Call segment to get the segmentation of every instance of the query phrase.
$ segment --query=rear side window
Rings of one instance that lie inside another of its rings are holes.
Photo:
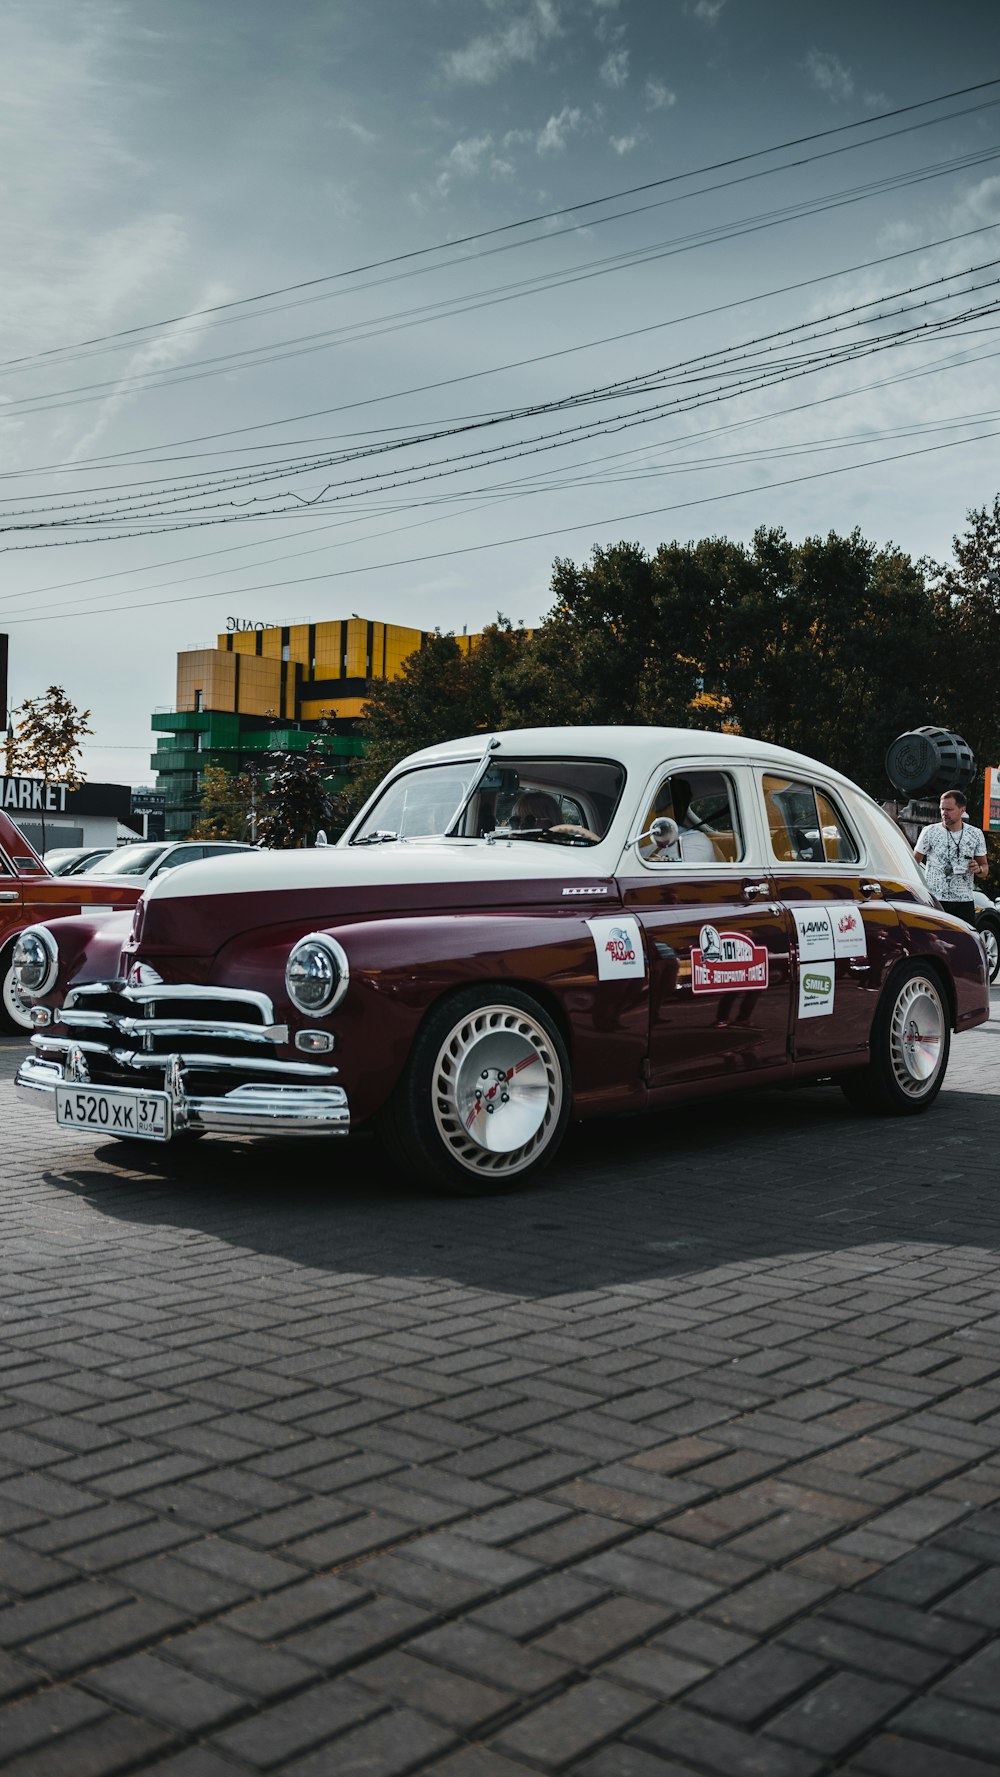
[[[859,856],[857,846],[838,808],[829,794],[806,782],[776,775],[765,775],[763,779],[764,800],[772,855],[778,862],[829,863],[857,863]]]
[[[745,853],[732,782],[724,772],[693,769],[685,773],[673,773],[663,778],[647,810],[639,843],[640,855],[651,864],[739,863]]]

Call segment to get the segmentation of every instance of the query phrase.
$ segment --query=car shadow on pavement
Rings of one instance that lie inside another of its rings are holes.
[[[836,1089],[820,1088],[686,1104],[653,1115],[577,1126],[551,1169],[522,1191],[479,1198],[446,1198],[408,1187],[371,1138],[278,1140],[239,1144],[214,1139],[141,1152],[112,1143],[42,1174],[47,1185],[83,1198],[91,1209],[117,1223],[207,1234],[238,1251],[280,1257],[319,1272],[440,1278],[521,1296],[564,1294],[794,1254],[900,1242],[1000,1248],[1000,1209],[992,1158],[1000,1128],[1000,1101],[955,1090],[926,1118],[870,1121],[851,1112]]]

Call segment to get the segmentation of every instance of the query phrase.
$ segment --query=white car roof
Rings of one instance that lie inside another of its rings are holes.
[[[859,791],[856,783],[809,755],[743,736],[695,729],[624,725],[620,726],[552,727],[496,731],[492,737],[501,743],[492,756],[499,759],[512,754],[573,758],[606,758],[621,762],[629,771],[647,775],[665,761],[692,756],[772,767],[788,775],[807,772]],[[484,753],[491,735],[483,733],[436,744],[408,756],[395,770],[453,758],[478,757]]]

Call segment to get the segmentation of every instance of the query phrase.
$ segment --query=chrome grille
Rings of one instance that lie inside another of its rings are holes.
[[[330,1066],[278,1059],[273,1053],[276,1046],[289,1043],[288,1025],[275,1022],[272,1004],[267,995],[249,990],[164,984],[130,987],[120,980],[85,985],[71,990],[56,1018],[69,1037],[36,1035],[32,1045],[43,1054],[64,1057],[71,1048],[83,1056],[93,1081],[109,1080],[125,1072],[165,1071],[172,1061],[197,1074],[250,1075],[329,1078],[338,1071]]]

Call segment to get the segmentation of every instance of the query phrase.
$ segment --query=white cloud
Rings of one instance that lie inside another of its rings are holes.
[[[609,138],[610,144],[618,156],[622,156],[632,151],[637,146],[638,138],[634,133],[626,136]]]
[[[813,48],[808,54],[805,65],[815,84],[835,102],[846,102],[854,93],[854,80],[850,71],[834,53]]]
[[[672,107],[676,102],[676,93],[669,89],[662,81],[651,78],[646,81],[644,91],[648,111]]]
[[[554,151],[564,151],[568,136],[582,127],[583,115],[581,109],[565,106],[558,115],[552,115],[537,136],[536,147],[539,154]]]
[[[457,84],[487,85],[492,83],[517,64],[533,63],[542,45],[559,34],[560,29],[557,9],[551,0],[535,0],[530,10],[512,19],[498,32],[478,36],[462,49],[450,52],[444,56],[444,70],[446,77]]]
[[[446,194],[455,178],[472,178],[486,170],[492,177],[508,177],[514,172],[513,164],[497,152],[492,134],[487,133],[463,139],[455,143],[447,156],[444,167],[436,182],[438,192],[442,195]],[[508,137],[504,137],[504,146],[508,146]]]
[[[341,116],[338,121],[338,128],[346,131],[353,135],[358,141],[365,145],[371,145],[378,140],[377,134],[362,124],[345,116]]]
[[[0,55],[7,72],[0,115],[0,236],[4,244],[4,319],[7,351],[33,350],[114,325],[124,303],[135,293],[145,292],[179,255],[181,225],[177,217],[146,203],[145,170],[125,148],[115,126],[113,96],[107,92],[107,65],[114,48],[113,20],[94,10],[82,9],[63,39],[48,28],[52,21],[45,11],[14,7],[3,12]],[[108,221],[108,197],[135,188],[143,212],[129,232],[129,253],[114,252],[120,229]],[[94,227],[98,212],[106,225]]]
[[[123,409],[140,399],[146,385],[135,380],[148,377],[181,364],[197,350],[203,339],[202,329],[182,321],[142,345],[129,355],[116,386],[102,403],[91,426],[68,453],[66,461],[72,462],[89,453]],[[232,297],[232,291],[223,284],[210,284],[193,308],[192,314],[217,305]]]
[[[601,80],[607,85],[615,89],[620,89],[627,83],[629,71],[629,51],[624,47],[609,53],[599,71]]]
[[[696,0],[693,10],[694,16],[709,27],[714,27],[724,7],[726,0]]]

